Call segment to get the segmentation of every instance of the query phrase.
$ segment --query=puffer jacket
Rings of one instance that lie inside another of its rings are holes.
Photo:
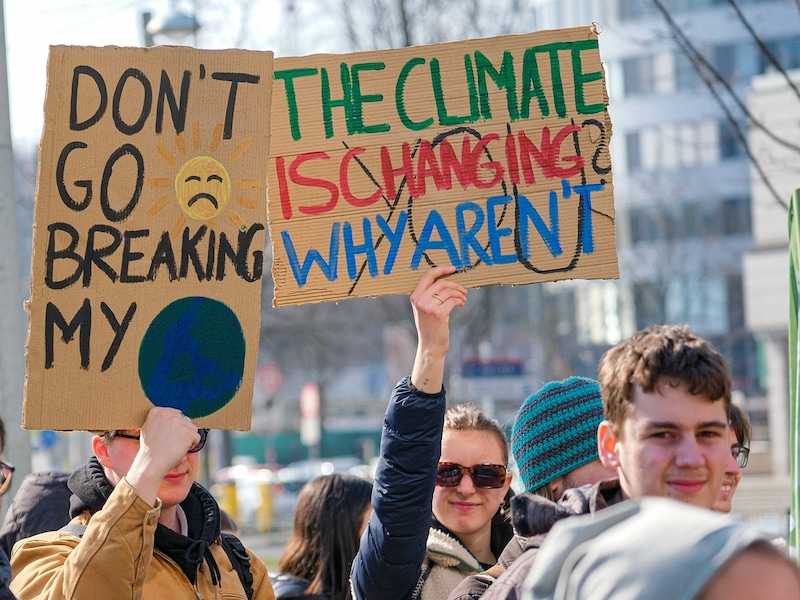
[[[27,474],[13,498],[0,527],[0,547],[10,556],[14,544],[19,540],[39,533],[59,529],[70,521],[69,508],[71,493],[67,485],[69,473],[61,471],[43,471]]]
[[[221,544],[218,506],[211,495],[195,482],[181,506],[187,518],[189,538],[158,523],[160,500],[155,508],[143,501],[124,478],[112,488],[95,458],[71,475],[69,485],[72,492],[70,526],[86,526],[81,538],[65,530],[44,533],[20,541],[14,547],[11,558],[14,577],[11,588],[20,600],[49,600],[97,598],[162,600],[195,599],[245,599],[245,592],[238,575]],[[275,600],[263,561],[250,553],[250,571],[253,577],[254,600]]]
[[[440,455],[446,402],[444,388],[437,394],[427,394],[416,389],[407,376],[395,386],[385,416],[382,434],[380,457],[377,465],[372,495],[373,510],[367,529],[361,537],[360,546],[351,571],[352,597],[357,600],[402,600],[410,598],[420,577],[421,567],[426,556],[426,544],[431,524],[431,510],[436,470]]]
[[[612,479],[567,490],[556,503],[541,496],[530,493],[520,494],[512,499],[512,518],[516,536],[507,544],[496,566],[485,572],[467,577],[448,595],[448,600],[516,600],[521,597],[522,585],[536,557],[539,547],[554,524],[559,520],[573,516],[595,512],[624,500],[618,480]]]

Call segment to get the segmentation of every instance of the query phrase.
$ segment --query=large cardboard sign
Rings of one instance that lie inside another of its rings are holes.
[[[203,427],[249,429],[260,320],[261,281],[264,261],[269,123],[273,68],[272,52],[204,51],[181,47],[133,48],[51,47],[35,206],[30,313],[23,426],[30,429],[95,430],[139,427],[152,405],[177,407]]]
[[[395,50],[338,55],[320,55],[276,60],[270,167],[271,192],[268,203],[276,306],[411,292],[423,271],[433,265],[454,264],[461,270],[457,278],[466,285],[519,284],[561,279],[618,278],[609,140],[612,133],[597,34],[591,26]]]

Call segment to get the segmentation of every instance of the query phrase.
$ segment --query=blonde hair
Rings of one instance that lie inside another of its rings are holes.
[[[509,453],[509,444],[505,433],[497,420],[489,416],[472,403],[455,404],[446,411],[443,428],[458,431],[480,431],[488,433],[494,436],[500,444],[504,457],[504,464],[507,465]]]

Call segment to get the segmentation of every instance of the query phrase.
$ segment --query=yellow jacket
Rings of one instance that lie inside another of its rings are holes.
[[[92,515],[86,510],[71,522],[87,526],[82,539],[65,531],[49,532],[19,541],[12,550],[12,590],[20,600],[102,599],[123,600],[168,600],[191,599],[244,600],[246,596],[240,580],[219,540],[211,544],[210,551],[220,571],[219,585],[212,584],[211,569],[205,561],[200,566],[194,587],[176,563],[154,547],[155,532],[160,512],[160,503],[154,508],[140,498],[124,478],[114,489],[102,509]],[[253,576],[253,600],[275,600],[265,565],[259,558],[248,551],[251,556],[250,569]]]

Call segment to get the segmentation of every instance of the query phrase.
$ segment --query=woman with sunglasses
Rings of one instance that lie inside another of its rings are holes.
[[[373,511],[351,573],[352,594],[357,600],[445,599],[463,578],[494,565],[497,557],[514,533],[504,514],[512,478],[507,471],[508,444],[498,423],[472,406],[456,406],[445,414],[444,368],[449,342],[449,320],[452,310],[465,304],[467,289],[447,277],[456,271],[452,265],[432,268],[422,276],[411,298],[418,338],[417,351],[411,375],[400,381],[395,388],[386,413],[372,499]]]
[[[275,600],[264,563],[231,538],[221,537],[219,508],[210,493],[195,482],[201,450],[206,441],[207,430],[198,428],[187,416],[174,408],[154,407],[149,411],[142,428],[100,432],[91,439],[94,458],[71,474],[68,484],[73,494],[70,501],[71,522],[60,531],[40,534],[16,543],[12,559],[13,578],[11,588],[20,599],[107,598],[245,598],[246,587],[252,588],[254,599]],[[249,583],[236,569],[249,570]]]

